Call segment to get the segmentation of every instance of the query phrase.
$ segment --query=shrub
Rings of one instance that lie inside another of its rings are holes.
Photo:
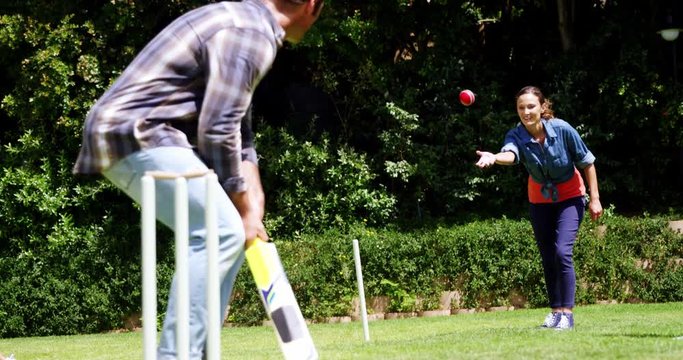
[[[376,186],[373,182],[376,176],[371,170],[365,156],[346,146],[333,143],[325,133],[319,142],[303,141],[296,138],[285,130],[264,126],[257,136],[264,187],[268,190],[266,225],[274,236],[287,236],[304,233],[315,233],[332,228],[345,229],[347,224],[359,219],[371,225],[381,224],[391,219],[394,213],[395,199],[380,186]]]
[[[478,221],[463,225],[440,224],[412,231],[379,230],[356,224],[344,232],[331,231],[320,234],[303,234],[294,241],[283,241],[278,244],[282,258],[305,316],[314,319],[351,314],[350,299],[357,296],[351,240],[359,238],[366,297],[386,296],[390,299],[388,311],[415,311],[436,309],[441,291],[459,291],[462,303],[454,305],[467,308],[483,308],[512,305],[513,297],[521,298],[527,308],[548,306],[540,259],[528,220],[503,219]],[[591,304],[601,300],[642,302],[681,301],[683,296],[679,286],[683,267],[683,235],[673,232],[664,218],[645,216],[634,218],[612,215],[599,222],[585,221],[581,226],[575,250],[575,265],[577,273],[577,304]],[[639,260],[649,260],[645,269]],[[243,289],[254,288],[249,283]],[[239,313],[239,308],[233,306],[233,311]]]

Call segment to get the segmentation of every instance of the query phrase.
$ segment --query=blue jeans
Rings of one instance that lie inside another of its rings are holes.
[[[202,359],[207,335],[206,266],[207,260],[205,242],[206,233],[204,215],[205,201],[205,183],[203,178],[188,179],[189,213],[189,257],[190,279],[190,359]],[[103,172],[104,176],[139,204],[141,197],[141,179],[145,171],[156,170],[180,173],[207,169],[206,165],[199,159],[191,149],[179,147],[160,147],[133,153]],[[215,181],[217,203],[219,235],[219,268],[221,283],[221,309],[226,309],[236,276],[244,260],[245,235],[240,215],[219,183]],[[175,325],[176,321],[175,306],[176,301],[175,284],[175,276],[171,286],[158,352],[158,359],[176,359]],[[169,228],[174,229],[174,180],[156,180],[156,197],[157,219]],[[222,323],[224,315],[220,317]]]
[[[558,203],[538,204],[530,204],[531,222],[536,240],[541,256],[550,308],[573,308],[575,303],[576,277],[573,262],[573,247],[585,210],[584,197],[575,197]]]

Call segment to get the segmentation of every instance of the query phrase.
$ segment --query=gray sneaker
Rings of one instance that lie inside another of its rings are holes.
[[[554,328],[559,331],[564,330],[572,330],[574,327],[574,322],[573,313],[562,313],[561,316],[560,320]]]
[[[546,316],[541,328],[553,328],[557,326],[561,319],[562,312],[551,312]]]

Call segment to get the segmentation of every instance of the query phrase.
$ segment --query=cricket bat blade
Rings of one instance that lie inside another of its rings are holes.
[[[285,272],[276,248],[273,243],[255,239],[246,250],[247,261],[257,286],[261,300],[269,317],[273,324],[281,350],[286,360],[318,360],[318,354],[299,306]]]

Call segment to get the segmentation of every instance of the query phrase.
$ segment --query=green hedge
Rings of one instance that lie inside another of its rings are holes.
[[[357,290],[351,240],[359,239],[367,298],[384,296],[389,298],[387,311],[406,312],[439,308],[439,296],[445,291],[458,291],[461,296],[458,306],[464,308],[482,308],[511,305],[521,298],[526,307],[543,307],[546,301],[541,267],[529,222],[525,220],[500,219],[476,221],[460,225],[443,223],[415,230],[379,230],[355,224],[344,231],[334,231],[277,241],[278,248],[305,317],[317,321],[333,316],[350,315]],[[9,276],[0,285],[0,337],[70,334],[97,332],[124,327],[126,319],[140,315],[140,295],[139,249],[130,242],[103,236],[114,228],[134,240],[138,229],[105,222],[103,228],[94,228],[74,234],[73,225],[65,218],[62,229],[48,241],[29,240],[36,248],[18,258],[0,258],[0,272]],[[616,300],[622,302],[662,302],[683,300],[683,236],[669,229],[667,219],[645,215],[637,218],[608,215],[599,223],[583,222],[575,250],[579,304],[590,304],[602,300]],[[239,273],[228,321],[240,325],[257,324],[266,318],[246,266]],[[164,309],[172,268],[172,233],[162,230],[159,235],[159,273],[160,309]],[[115,263],[107,262],[111,258],[124,259]],[[122,253],[134,254],[123,258]]]
[[[411,231],[387,230],[379,231],[360,226],[353,227],[347,232],[330,231],[320,235],[304,235],[294,241],[279,241],[278,248],[306,318],[319,320],[332,316],[351,315],[352,300],[357,294],[356,281],[352,250],[352,238],[360,241],[366,297],[389,296],[389,311],[415,311],[436,309],[439,305],[439,297],[443,291],[457,291],[461,293],[460,308],[484,308],[510,305],[521,300],[527,307],[544,307],[546,302],[542,271],[530,224],[525,220],[500,219],[474,222],[463,225],[442,225]],[[669,229],[667,219],[646,216],[635,218],[609,215],[599,223],[585,221],[582,225],[575,250],[575,264],[577,271],[577,303],[590,304],[602,300],[616,300],[622,302],[659,302],[683,300],[683,260],[675,260],[683,258],[683,236]],[[265,316],[253,290],[249,272],[245,270],[240,273],[235,300],[232,304],[229,320],[235,323],[259,323]]]

